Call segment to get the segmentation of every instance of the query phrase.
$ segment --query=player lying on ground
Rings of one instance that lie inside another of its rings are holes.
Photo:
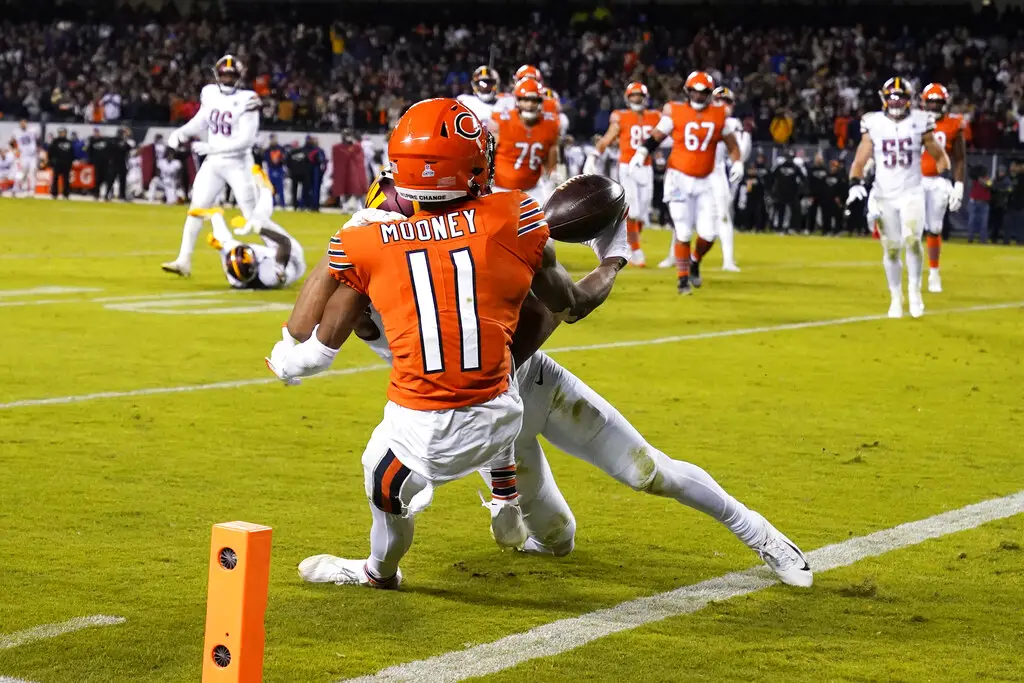
[[[289,286],[300,279],[307,269],[301,244],[283,228],[272,220],[274,190],[260,165],[252,165],[251,175],[257,198],[251,217],[248,221],[238,217],[231,222],[236,228],[233,234],[241,236],[253,233],[262,238],[264,244],[253,244],[240,241],[234,238],[223,217],[223,209],[190,209],[190,216],[211,221],[213,231],[208,237],[208,243],[221,253],[221,264],[229,284],[235,288],[272,289]]]
[[[548,227],[538,203],[519,190],[483,196],[489,186],[492,160],[486,134],[477,118],[456,100],[439,98],[417,103],[402,116],[389,142],[389,158],[395,166],[395,186],[403,198],[421,205],[414,221],[368,223],[340,231],[330,240],[328,269],[305,284],[288,323],[287,334],[303,343],[278,342],[267,364],[278,377],[288,382],[326,370],[371,303],[378,311],[394,355],[387,406],[363,454],[364,480],[372,517],[370,558],[355,561],[322,554],[302,561],[301,573],[340,583],[396,587],[400,584],[399,562],[412,544],[415,514],[429,505],[435,487],[486,467],[492,478],[492,530],[499,545],[515,548],[527,538],[519,505],[512,445],[521,428],[523,407],[512,375],[511,338],[523,300],[531,289],[548,308],[569,321],[581,320],[608,297],[622,259],[608,259],[578,285],[571,280],[548,243]]]
[[[864,114],[861,125],[862,137],[851,168],[847,205],[866,199],[867,193],[863,180],[867,161],[874,159],[875,177],[871,195],[880,217],[883,264],[892,300],[887,316],[899,319],[903,314],[901,250],[905,251],[908,275],[907,295],[910,314],[915,318],[923,315],[925,309],[921,293],[923,262],[922,235],[925,225],[925,196],[922,180],[921,148],[935,160],[936,172],[940,174],[949,168],[949,158],[933,134],[935,127],[935,114],[920,110],[911,110],[912,88],[905,79],[894,77],[886,81],[879,93],[883,111]]]
[[[168,148],[176,149],[205,131],[208,139],[192,143],[191,151],[203,158],[193,183],[190,210],[185,220],[179,254],[175,260],[161,265],[164,271],[187,277],[191,274],[191,259],[196,240],[202,228],[202,217],[195,215],[194,210],[213,208],[214,203],[227,184],[230,188],[245,219],[251,216],[256,198],[249,170],[254,164],[251,150],[258,135],[260,100],[255,91],[239,88],[245,70],[240,60],[232,55],[224,55],[213,68],[216,83],[204,87],[200,95],[200,109],[190,121],[170,134],[167,141]]]
[[[576,524],[571,510],[557,486],[539,441],[540,434],[566,453],[597,466],[618,481],[636,490],[673,499],[706,514],[720,522],[756,553],[787,585],[810,586],[814,577],[800,549],[761,516],[730,496],[707,472],[692,463],[672,459],[646,441],[621,413],[581,380],[539,350],[558,325],[558,320],[534,297],[528,296],[522,307],[512,345],[518,383],[524,409],[523,425],[514,445],[520,506],[529,536],[520,549],[527,552],[565,556],[573,549]],[[392,363],[392,354],[378,314],[371,306],[355,327],[356,335],[386,362]],[[629,255],[620,227],[619,235],[593,244],[599,258]],[[311,581],[335,581],[331,571],[302,571],[303,579]],[[326,276],[326,262],[322,262],[312,271],[305,287],[317,287],[316,282]],[[381,212],[358,212],[349,223],[354,225],[381,218]],[[401,215],[385,214],[389,220],[401,220]]]

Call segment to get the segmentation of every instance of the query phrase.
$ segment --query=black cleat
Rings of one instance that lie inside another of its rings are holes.
[[[702,284],[702,278],[700,274],[700,262],[698,261],[691,260],[690,264],[689,273],[690,284],[695,288],[700,288]]]
[[[690,283],[690,278],[684,275],[679,277],[677,283],[677,292],[681,295],[690,295],[693,293],[693,289]]]

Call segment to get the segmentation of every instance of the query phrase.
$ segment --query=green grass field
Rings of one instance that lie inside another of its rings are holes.
[[[369,525],[359,456],[383,406],[386,374],[370,351],[353,339],[334,364],[346,373],[288,388],[269,382],[263,363],[296,292],[229,293],[212,250],[200,241],[192,280],[176,280],[158,269],[178,248],[183,209],[4,200],[0,224],[0,635],[98,613],[127,621],[12,646],[0,636],[0,675],[37,682],[198,681],[202,655],[210,525],[237,518],[274,527],[265,681],[326,683],[441,654],[757,565],[758,559],[722,528],[694,511],[623,488],[593,468],[549,448],[550,463],[579,522],[576,551],[560,561],[497,552],[472,479],[445,486],[419,521],[416,542],[402,567],[407,581],[399,593],[300,583],[294,567],[314,553],[364,556]],[[762,512],[807,551],[1024,489],[1024,314],[1024,249],[949,244],[942,255],[946,293],[927,296],[923,320],[842,319],[884,315],[889,305],[877,242],[860,240],[739,235],[740,274],[720,274],[718,253],[708,257],[704,288],[691,298],[677,297],[672,274],[654,269],[625,271],[608,303],[580,325],[561,328],[547,345],[553,349],[688,335],[675,342],[554,353],[554,357],[602,393],[663,451],[706,467],[732,494]],[[1019,680],[1024,676],[1024,517],[1014,516],[819,574],[808,592],[777,586],[592,642],[571,652],[526,662],[485,678],[494,681]],[[282,215],[279,220],[305,244],[311,262],[341,222],[337,216]],[[560,250],[573,271],[588,270],[594,257],[580,246]],[[664,255],[667,232],[646,235],[649,259]],[[747,333],[708,337],[701,334],[731,330]]]

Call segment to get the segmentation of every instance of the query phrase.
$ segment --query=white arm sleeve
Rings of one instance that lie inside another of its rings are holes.
[[[209,127],[209,114],[204,104],[199,110],[193,118],[172,133],[179,140],[183,140],[195,136],[199,136]]]
[[[671,134],[674,128],[673,118],[663,115],[654,129],[657,130],[667,136]]]

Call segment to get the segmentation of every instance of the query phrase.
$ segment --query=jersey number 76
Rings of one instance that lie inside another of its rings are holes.
[[[415,250],[406,254],[416,307],[424,369],[425,374],[445,371],[445,362],[441,337],[442,333],[434,281],[427,250]],[[461,371],[481,370],[479,317],[477,307],[476,277],[474,260],[468,246],[448,252],[455,274],[455,296],[457,304],[461,352]]]

